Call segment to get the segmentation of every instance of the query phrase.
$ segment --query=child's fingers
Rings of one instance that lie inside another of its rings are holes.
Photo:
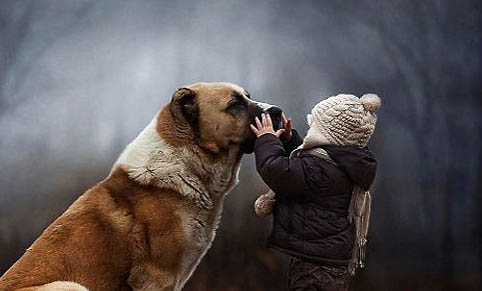
[[[261,129],[263,127],[258,117],[255,117],[255,121],[257,126],[257,129]]]
[[[267,123],[266,118],[266,117],[265,113],[262,113],[261,115],[262,119],[262,123],[263,127],[266,126],[266,121]]]
[[[283,111],[282,113],[282,118],[283,124],[285,124],[286,125],[289,121]]]
[[[272,120],[270,116],[270,114],[266,114],[267,124],[270,128],[273,128],[273,125]]]
[[[287,121],[286,126],[287,127],[285,127],[288,132],[290,132],[292,128],[292,120],[290,117]]]
[[[284,112],[282,112],[283,127],[285,128],[287,132],[291,132],[292,126],[292,120],[291,118],[287,118]]]
[[[250,124],[250,127],[254,134],[257,136],[259,131],[253,124]]]
[[[279,129],[279,130],[275,132],[275,136],[279,138],[285,131],[285,129]]]

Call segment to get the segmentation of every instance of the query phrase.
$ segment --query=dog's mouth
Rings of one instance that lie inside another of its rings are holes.
[[[274,131],[276,131],[282,128],[283,128],[283,124],[282,120],[281,115],[278,117],[272,117],[273,127]]]
[[[254,145],[256,140],[256,137],[253,132],[252,133],[250,129],[250,132],[247,133],[248,136],[241,145],[241,151],[245,154],[249,154],[253,153],[254,149]]]

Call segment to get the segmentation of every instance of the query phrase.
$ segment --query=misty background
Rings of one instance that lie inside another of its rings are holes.
[[[240,84],[249,91],[254,99],[279,105],[294,121],[295,126],[303,136],[307,128],[305,115],[320,100],[339,93],[378,93],[382,99],[378,125],[369,145],[380,163],[373,191],[373,206],[366,269],[359,272],[352,284],[352,290],[480,290],[482,286],[482,167],[482,124],[481,33],[482,5],[479,0],[339,1],[21,1],[2,0],[0,7],[0,274],[6,271],[44,229],[87,189],[104,178],[122,150],[169,100],[173,91],[182,85],[200,81],[228,81]],[[187,285],[185,290],[285,290],[288,257],[264,248],[265,240],[270,231],[271,218],[256,218],[252,205],[257,196],[267,189],[256,173],[253,156],[245,156],[240,176],[241,184],[227,197],[222,222],[213,245]]]

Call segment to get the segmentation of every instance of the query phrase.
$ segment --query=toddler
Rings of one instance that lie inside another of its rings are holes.
[[[301,139],[296,131],[291,128],[291,120],[283,116],[283,128],[275,132],[269,115],[262,114],[261,119],[255,118],[256,125],[250,125],[257,138],[254,150],[257,170],[262,178],[272,191],[259,197],[255,203],[255,209],[258,215],[274,214],[273,229],[268,241],[268,247],[276,249],[292,257],[289,268],[288,281],[289,290],[348,290],[349,273],[353,274],[356,267],[363,265],[364,249],[370,209],[370,196],[368,191],[374,179],[376,171],[376,161],[366,146],[375,128],[377,111],[380,105],[379,96],[372,94],[367,94],[359,98],[352,95],[338,95],[324,100],[317,104],[307,116],[309,129],[305,138]]]

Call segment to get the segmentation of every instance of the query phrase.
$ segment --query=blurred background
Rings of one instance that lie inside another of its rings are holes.
[[[482,175],[482,157],[481,0],[329,1],[240,1],[236,0],[182,1],[19,1],[2,0],[0,8],[0,275],[19,258],[36,237],[80,195],[91,186],[105,177],[122,149],[138,134],[179,86],[198,81],[230,81],[245,87],[255,99],[280,105],[303,136],[307,128],[305,116],[314,104],[329,96],[341,93],[363,94],[371,91],[380,95],[383,102],[376,131],[369,145],[380,163],[373,191],[374,199],[366,269],[360,272],[352,283],[352,290],[481,290],[482,258]],[[271,218],[256,218],[251,204],[266,187],[256,173],[252,156],[245,156],[241,172],[241,183],[227,198],[223,219],[214,244],[186,286],[185,290],[285,290],[288,258],[265,248],[265,240],[270,231]]]

